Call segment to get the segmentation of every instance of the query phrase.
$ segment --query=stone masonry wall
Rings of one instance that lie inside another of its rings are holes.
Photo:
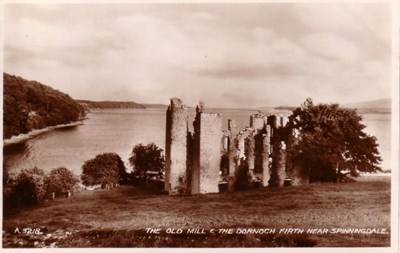
[[[266,185],[267,187],[270,178],[269,159],[270,143],[270,139],[268,131],[266,134],[263,134],[262,145],[263,143],[262,158],[262,165],[263,169],[262,174],[263,180],[262,180],[264,188]]]
[[[199,133],[199,140],[195,139],[195,146],[199,146],[199,152],[194,154],[193,160],[198,161],[198,166],[193,166],[193,178],[199,182],[193,182],[191,190],[192,194],[203,193],[214,193],[219,192],[218,185],[221,160],[221,149],[222,127],[221,115],[213,113],[199,113],[200,124],[196,125],[199,127],[199,131],[194,131]]]
[[[255,143],[254,136],[252,132],[250,132],[248,136],[245,140],[245,154],[249,172],[252,181],[256,180],[255,179],[255,176],[254,172],[255,166],[255,153],[254,155]]]
[[[234,139],[236,135],[236,127],[235,120],[229,119],[228,122],[229,143],[228,154],[229,158],[228,181],[228,191],[233,191],[233,186],[235,179],[234,180],[237,165],[238,163],[237,152],[235,139]]]
[[[191,188],[187,190],[192,194],[198,194],[199,192],[200,186],[200,158],[199,160],[200,154],[200,123],[201,121],[200,116],[202,112],[199,108],[196,108],[197,111],[195,119],[193,123],[194,128],[193,139],[193,144],[192,153],[191,184]]]
[[[250,116],[250,127],[251,127],[256,130],[262,129],[264,126],[264,117],[261,113],[257,113]]]
[[[165,166],[166,166],[164,187],[166,191],[168,191],[170,195],[180,194],[186,190],[186,184],[187,156],[186,158],[187,150],[187,108],[183,105],[181,100],[177,98],[172,98],[166,114],[167,117],[166,122],[166,127]]]

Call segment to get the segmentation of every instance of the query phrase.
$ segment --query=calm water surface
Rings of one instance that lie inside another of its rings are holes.
[[[53,168],[63,166],[69,168],[77,174],[81,174],[81,167],[85,161],[105,152],[114,152],[119,154],[128,167],[128,159],[133,148],[136,144],[153,142],[164,150],[165,146],[165,109],[104,109],[102,110],[95,110],[88,114],[89,119],[85,120],[83,125],[57,130],[43,134],[33,139],[7,147],[4,151],[4,161],[11,171],[37,166],[47,171]],[[382,167],[386,169],[390,168],[390,114],[367,114],[363,116],[366,132],[374,135],[378,138],[379,150],[383,158]],[[239,129],[249,125],[249,116],[256,111],[246,110],[240,110],[220,109],[214,112],[222,113],[223,129],[227,128],[227,118],[234,118]],[[189,125],[194,120],[194,110],[189,110]]]

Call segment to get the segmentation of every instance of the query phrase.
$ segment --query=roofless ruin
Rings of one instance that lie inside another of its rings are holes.
[[[234,119],[228,119],[228,129],[223,132],[221,114],[204,112],[204,104],[200,103],[196,108],[196,115],[193,123],[194,131],[190,132],[188,126],[188,115],[187,108],[179,98],[172,98],[166,113],[166,143],[165,150],[166,166],[165,189],[170,195],[183,194],[198,194],[219,192],[219,183],[227,183],[229,192],[234,189],[234,185],[238,177],[238,171],[245,166],[248,172],[251,185],[265,186],[283,186],[286,182],[294,185],[308,182],[308,175],[292,163],[286,152],[286,148],[293,140],[295,132],[290,128],[288,115],[267,115],[260,112],[250,116],[250,127],[237,131]]]

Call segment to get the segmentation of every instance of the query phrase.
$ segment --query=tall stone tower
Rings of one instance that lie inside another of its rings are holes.
[[[186,107],[179,98],[172,98],[166,113],[166,130],[165,163],[165,169],[166,167],[164,185],[165,191],[168,191],[170,195],[180,194],[186,191],[187,181],[186,175],[187,161],[187,126],[188,116]]]
[[[212,113],[203,113],[203,105],[196,107],[197,114],[194,123],[194,139],[193,158],[192,177],[191,192],[192,194],[213,193],[219,192],[218,184],[221,159],[221,150],[222,128],[221,114]]]

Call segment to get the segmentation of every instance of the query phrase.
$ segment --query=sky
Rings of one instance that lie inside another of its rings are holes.
[[[4,72],[32,80],[36,80],[64,92],[77,99],[131,101],[142,103],[157,103],[168,104],[171,97],[180,97],[187,105],[194,105],[201,100],[209,107],[222,107],[247,108],[286,105],[299,106],[308,96],[317,102],[330,102],[349,103],[391,97],[391,8],[389,3],[347,3],[339,1],[327,3],[234,3],[214,4],[209,3],[163,4],[113,3],[71,4],[6,4],[4,8]]]

